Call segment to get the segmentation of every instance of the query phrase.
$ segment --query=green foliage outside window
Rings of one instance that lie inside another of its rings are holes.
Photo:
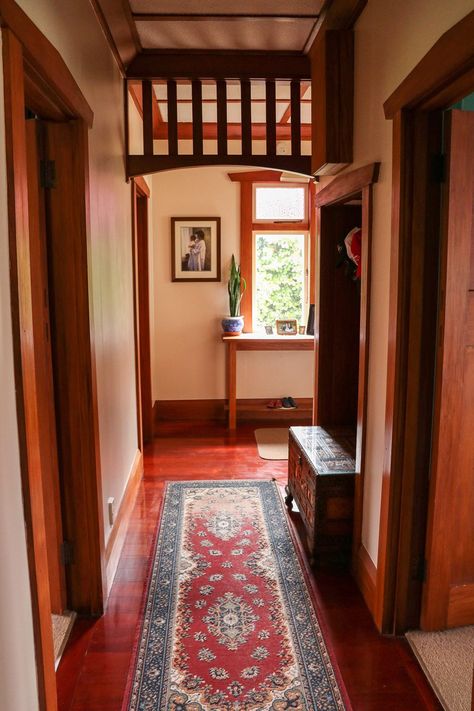
[[[304,279],[305,257],[304,250],[305,240],[303,234],[283,235],[256,234],[256,278],[255,319],[257,328],[262,330],[265,325],[274,325],[277,319],[297,319],[299,323],[304,323]]]

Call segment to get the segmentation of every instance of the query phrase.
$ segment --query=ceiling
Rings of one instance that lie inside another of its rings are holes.
[[[133,23],[141,49],[152,50],[245,51],[283,51],[304,52],[313,33],[325,0],[125,0],[130,6],[129,20]]]

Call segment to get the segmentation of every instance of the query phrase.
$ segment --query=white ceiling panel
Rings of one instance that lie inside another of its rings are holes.
[[[193,13],[206,14],[279,14],[304,15],[313,16],[321,11],[323,0],[281,0],[239,0],[238,2],[230,0],[130,0],[131,10],[136,13],[195,14]]]
[[[302,51],[314,24],[311,20],[278,21],[271,19],[261,19],[249,21],[239,19],[232,22],[216,20],[201,21],[197,20],[161,22],[147,21],[137,21],[136,25],[143,49],[166,49],[187,50],[191,49],[210,50],[232,50]]]

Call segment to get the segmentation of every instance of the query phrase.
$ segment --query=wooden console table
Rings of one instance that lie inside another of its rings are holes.
[[[222,336],[222,340],[226,345],[226,395],[228,402],[228,426],[231,430],[236,429],[237,415],[237,359],[236,354],[238,350],[251,351],[312,351],[314,347],[314,336],[302,335],[285,336],[271,335],[267,336],[259,334],[245,333],[238,336]]]

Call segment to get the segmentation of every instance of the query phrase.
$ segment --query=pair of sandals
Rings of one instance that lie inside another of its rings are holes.
[[[294,399],[290,396],[280,399],[272,400],[267,404],[267,408],[272,409],[294,409],[298,407]]]

